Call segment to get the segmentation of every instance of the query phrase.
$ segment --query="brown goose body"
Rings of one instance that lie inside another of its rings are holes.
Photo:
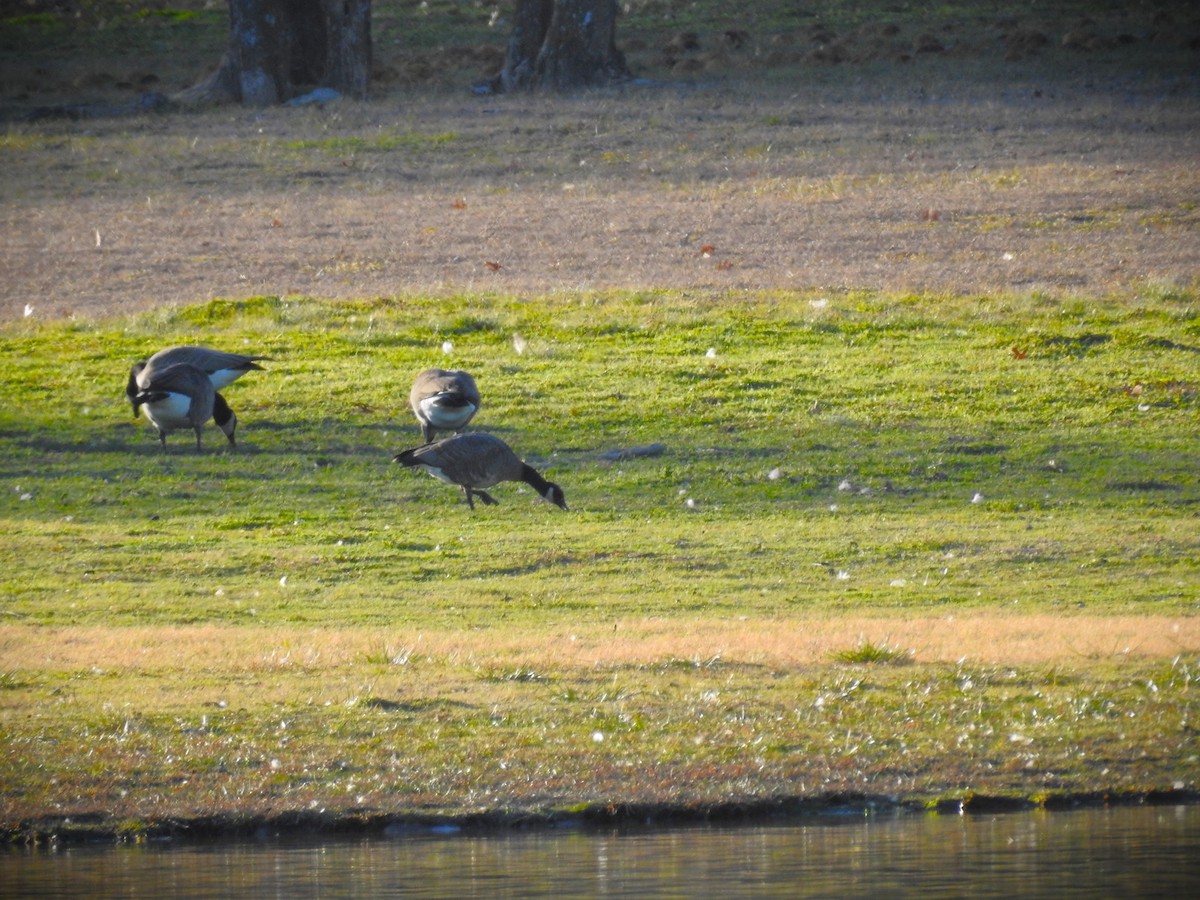
[[[409,398],[410,405],[421,426],[423,438],[427,443],[432,441],[437,431],[461,431],[472,419],[480,407],[481,399],[477,385],[471,375],[464,371],[429,368],[418,374],[411,388]]]
[[[144,408],[147,418],[156,429],[162,446],[166,448],[166,436],[172,431],[183,428],[190,428],[195,432],[197,452],[201,449],[201,435],[203,424],[212,417],[228,439],[231,446],[235,444],[236,417],[221,395],[216,392],[207,373],[192,365],[184,363],[156,369],[132,398],[135,416],[139,408]]]
[[[463,488],[469,507],[474,508],[473,498],[477,497],[486,504],[497,504],[485,489],[505,481],[520,481],[529,484],[541,498],[564,509],[568,508],[561,488],[543,477],[534,469],[521,460],[507,443],[492,434],[476,432],[457,435],[400,452],[392,460],[407,467],[420,468],[442,481]]]
[[[156,373],[175,365],[186,364],[199,369],[207,374],[215,390],[219,390],[251,370],[262,370],[256,361],[268,359],[260,355],[245,355],[196,346],[174,346],[158,351],[147,359],[137,363],[132,367],[125,393],[132,404],[139,391],[149,383]],[[138,408],[135,404],[134,413],[136,418]]]

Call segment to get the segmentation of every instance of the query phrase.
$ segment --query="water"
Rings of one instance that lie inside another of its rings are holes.
[[[1178,806],[981,816],[922,816],[828,819],[781,825],[601,832],[549,830],[481,835],[413,832],[355,840],[297,842],[269,840],[237,843],[64,848],[56,851],[0,850],[0,897],[179,898],[197,897],[326,898],[390,896],[459,898],[550,897],[806,897],[1039,898],[1200,897],[1200,806]]]

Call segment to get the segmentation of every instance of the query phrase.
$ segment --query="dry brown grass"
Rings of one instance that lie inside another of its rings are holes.
[[[15,126],[5,140],[0,235],[6,247],[0,316],[12,320],[31,303],[39,315],[93,316],[224,298],[294,294],[338,298],[472,291],[523,293],[603,288],[874,289],[887,291],[1098,295],[1193,284],[1200,266],[1195,102],[1125,98],[1082,88],[1040,98],[1023,85],[957,85],[945,74],[938,102],[914,100],[905,87],[881,101],[884,82],[798,93],[791,87],[733,84],[690,91],[661,87],[554,102],[541,98],[468,99],[453,95],[316,110],[220,111],[155,119]]]
[[[856,615],[778,620],[713,618],[621,620],[614,625],[530,634],[499,630],[489,634],[359,628],[322,629],[273,627],[258,629],[212,625],[195,626],[104,628],[81,627],[33,629],[17,626],[0,627],[0,651],[6,666],[25,671],[67,671],[97,669],[112,672],[187,670],[237,673],[289,670],[331,670],[380,659],[419,657],[450,665],[573,668],[652,665],[674,660],[703,662],[709,660],[787,668],[830,663],[834,654],[867,642],[912,652],[913,661],[930,664],[965,662],[981,665],[1051,665],[1084,661],[1167,658],[1200,651],[1200,619],[1182,616],[1005,615],[977,613],[900,619]]]

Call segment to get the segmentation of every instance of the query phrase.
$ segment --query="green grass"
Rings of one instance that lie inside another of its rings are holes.
[[[0,687],[4,819],[9,825],[96,809],[125,819],[326,809],[332,815],[530,810],[620,802],[700,803],[853,790],[920,799],[963,790],[1027,796],[1195,785],[1196,651],[1184,641],[1174,659],[1125,657],[1122,650],[1039,666],[923,661],[918,649],[868,635],[811,665],[779,666],[753,654],[691,658],[669,643],[626,662],[583,663],[535,648],[620,640],[644,623],[664,623],[684,637],[698,623],[776,623],[783,633],[838,619],[1051,613],[1068,633],[1077,614],[1194,617],[1200,597],[1196,451],[1200,332],[1192,293],[1086,298],[677,293],[661,291],[541,296],[403,297],[337,304],[296,297],[226,301],[123,320],[16,324],[0,332],[0,580],[5,646]],[[468,510],[457,491],[390,463],[391,454],[419,440],[404,398],[415,371],[441,362],[469,368],[485,395],[475,426],[499,433],[567,492],[565,514],[512,484],[493,491],[502,505]],[[128,365],[156,348],[181,341],[268,354],[272,361],[224,391],[242,422],[236,451],[210,425],[200,455],[177,433],[164,451],[122,396]],[[233,662],[173,663],[170,645],[138,648],[144,626],[262,635],[262,650]],[[18,657],[21,642],[61,628],[63,652],[86,635],[107,634],[112,656],[87,667]],[[324,641],[369,630],[368,648],[333,660]],[[660,442],[664,455],[608,463],[604,452]]]
[[[833,661],[850,664],[874,664],[901,665],[910,662],[912,658],[912,651],[905,650],[894,647],[885,642],[877,643],[870,640],[862,639],[856,647],[838,651],[833,654]]]
[[[334,306],[298,299],[220,302],[122,324],[19,326],[4,334],[2,448],[8,539],[0,553],[9,621],[63,625],[246,621],[339,624],[488,621],[499,598],[507,616],[536,618],[546,606],[612,617],[718,607],[765,615],[784,609],[833,610],[845,603],[880,609],[1058,609],[1087,603],[1114,612],[1194,613],[1197,568],[1195,438],[1200,340],[1190,297],[1065,307],[1030,299],[915,297],[689,296],[656,293],[515,300],[501,297],[411,298]],[[418,439],[404,396],[418,368],[441,361],[466,366],[486,387],[478,427],[496,431],[565,488],[573,512],[563,516],[514,486],[499,489],[502,506],[470,515],[450,488],[390,464],[390,455]],[[163,454],[144,420],[133,421],[121,393],[126,366],[156,347],[185,340],[269,354],[273,362],[226,391],[241,421],[239,450],[227,451],[212,427],[199,457],[178,434]],[[657,442],[667,445],[663,456],[611,464],[602,453]],[[511,349],[517,331],[530,341],[525,356]]]

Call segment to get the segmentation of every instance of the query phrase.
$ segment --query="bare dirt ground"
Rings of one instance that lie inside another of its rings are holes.
[[[524,294],[609,288],[1024,293],[1091,297],[1196,288],[1200,271],[1200,80],[1178,48],[1162,67],[1125,65],[1119,48],[1083,55],[1058,48],[1053,55],[1013,63],[929,56],[909,60],[703,73],[701,78],[642,81],[620,90],[572,98],[472,96],[465,88],[388,89],[368,103],[9,122],[0,138],[0,321],[36,317],[95,317],[226,298],[276,294],[350,298],[472,291]]]

